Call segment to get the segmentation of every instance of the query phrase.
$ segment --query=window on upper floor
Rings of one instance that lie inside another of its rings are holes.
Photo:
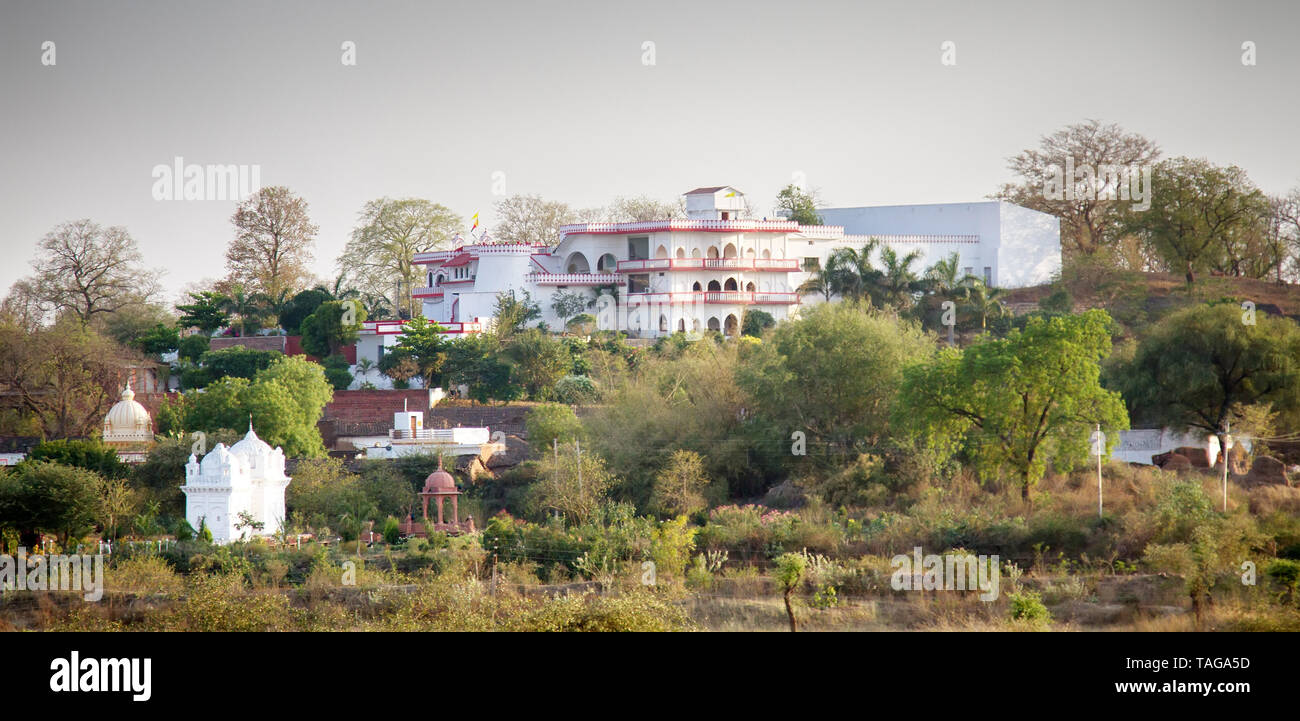
[[[628,259],[635,260],[649,259],[649,236],[632,236],[628,238]]]
[[[802,267],[805,272],[817,272],[820,268],[820,262],[818,257],[804,257]]]

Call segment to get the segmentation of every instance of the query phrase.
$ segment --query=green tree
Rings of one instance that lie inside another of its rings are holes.
[[[119,459],[116,450],[95,439],[61,439],[43,441],[34,446],[23,463],[52,462],[67,466],[85,469],[107,478],[126,478],[130,472],[129,467]]]
[[[553,443],[570,444],[584,437],[583,426],[571,407],[556,403],[544,403],[530,409],[525,420],[529,442],[541,452],[549,452]]]
[[[737,381],[746,392],[756,415],[776,427],[784,438],[797,431],[805,434],[810,448],[838,455],[847,454],[860,443],[875,448],[888,433],[890,415],[902,380],[902,368],[931,357],[934,343],[912,322],[901,320],[891,314],[868,310],[846,303],[820,304],[803,312],[800,317],[777,326],[763,343],[737,368]]]
[[[278,316],[278,320],[280,327],[290,334],[298,334],[305,319],[316,311],[322,303],[331,300],[335,300],[327,289],[317,287],[301,291],[294,295],[284,306]]]
[[[242,378],[251,380],[259,371],[268,367],[278,358],[285,357],[282,352],[273,350],[260,350],[239,346],[231,346],[221,349],[208,351],[202,354],[200,361],[211,379],[230,377]]]
[[[174,306],[182,313],[177,323],[182,327],[194,327],[205,333],[210,333],[229,324],[230,316],[225,309],[225,297],[221,294],[214,291],[200,291],[187,294],[192,302]]]
[[[914,251],[904,256],[900,257],[893,248],[885,246],[881,250],[881,260],[883,268],[879,281],[881,295],[885,302],[900,310],[907,310],[913,305],[915,295],[923,290],[924,284],[912,269],[912,265],[920,258],[920,251]]]
[[[272,446],[282,446],[286,455],[292,457],[318,457],[324,455],[323,443],[316,425],[324,407],[332,399],[333,391],[320,365],[299,357],[282,357],[257,373],[252,381],[241,378],[224,378],[209,385],[203,393],[187,393],[186,430],[212,433],[220,429],[247,429],[250,420],[260,436]]]
[[[561,449],[558,460],[551,456],[543,455],[540,477],[530,490],[530,505],[538,512],[557,513],[573,524],[583,524],[592,519],[598,511],[614,481],[602,458],[590,452],[577,453],[576,447]]]
[[[786,553],[778,557],[775,562],[774,579],[782,592],[791,632],[797,632],[797,622],[793,607],[792,600],[793,593],[798,589],[806,570],[806,558],[802,554]]]
[[[510,365],[500,357],[499,344],[494,336],[483,334],[474,334],[455,339],[446,343],[446,355],[445,376],[452,385],[465,384],[469,389],[470,397],[481,404],[492,400],[507,402],[522,397],[524,390],[512,377]]]
[[[763,332],[767,329],[775,326],[776,322],[771,314],[761,310],[753,309],[747,309],[744,314],[744,319],[742,322],[742,335],[757,337],[762,337]]]
[[[554,385],[572,369],[572,356],[562,343],[539,329],[529,328],[512,337],[504,350],[504,355],[511,365],[511,373],[517,383],[525,389],[529,397],[535,400],[543,400],[553,397]]]
[[[174,327],[158,323],[142,335],[136,337],[132,345],[142,352],[153,356],[157,356],[177,350],[180,342],[178,331]]]
[[[1133,358],[1115,376],[1134,414],[1146,422],[1198,428],[1222,436],[1235,408],[1270,403],[1272,409],[1285,417],[1300,410],[1300,328],[1292,320],[1258,313],[1249,325],[1250,318],[1238,305],[1226,304],[1194,306],[1172,313],[1157,323],[1139,343]]]
[[[228,293],[224,295],[221,301],[221,309],[238,319],[239,337],[246,336],[246,326],[251,322],[258,325],[262,310],[262,297],[237,283],[231,285]]]
[[[323,358],[338,353],[340,349],[357,341],[362,324],[366,318],[366,312],[361,303],[356,301],[326,301],[304,320],[300,326],[301,344],[304,351],[318,358]]]
[[[580,294],[561,291],[554,294],[552,298],[551,309],[561,322],[561,326],[567,326],[567,320],[585,311],[587,304],[587,298]]]
[[[1207,161],[1180,157],[1163,161],[1154,168],[1150,208],[1145,210],[1129,207],[1125,215],[1125,228],[1136,235],[1173,271],[1183,270],[1188,286],[1195,282],[1196,273],[1211,269],[1235,275],[1242,275],[1243,248],[1259,235],[1270,210],[1267,197],[1250,181],[1244,170],[1235,166],[1215,166]]]
[[[688,516],[704,509],[708,505],[703,492],[710,482],[705,473],[703,459],[700,454],[687,450],[677,450],[670,456],[667,464],[656,475],[651,497],[650,505],[660,513],[669,516]]]
[[[1100,362],[1110,353],[1112,321],[1104,311],[1092,310],[1080,315],[1030,320],[1023,331],[1014,330],[1004,339],[987,338],[964,350],[944,349],[931,361],[908,368],[896,412],[897,422],[919,440],[944,453],[952,452],[964,441],[966,452],[986,475],[1008,466],[1017,478],[1026,504],[1032,487],[1043,476],[1049,459],[1064,470],[1086,459],[1089,435],[1097,422],[1110,432],[1128,428],[1128,418],[1119,394],[1100,387]]]
[[[18,466],[0,487],[0,495],[6,496],[0,504],[8,518],[0,519],[0,525],[18,529],[27,533],[34,531],[55,534],[66,548],[70,539],[79,538],[92,531],[101,515],[104,480],[98,474],[88,470],[45,461]]]
[[[541,318],[540,306],[532,299],[528,291],[522,290],[518,296],[513,290],[500,292],[496,298],[493,315],[493,332],[499,340],[504,341],[521,332],[528,322]]]
[[[814,192],[807,192],[791,183],[779,191],[776,197],[776,207],[778,214],[782,214],[801,225],[822,225],[823,221],[816,210],[818,200]]]
[[[860,248],[845,247],[837,249],[828,256],[825,272],[831,293],[850,300],[861,301],[865,299],[879,304],[879,285],[883,274],[874,267],[870,258],[871,253],[880,246],[878,239],[871,238]]]
[[[446,359],[446,349],[448,342],[445,335],[446,328],[433,321],[429,321],[421,315],[403,324],[403,333],[399,336],[396,348],[399,356],[404,353],[415,362],[427,388],[435,387],[436,381],[441,375]]]
[[[338,261],[339,270],[346,274],[358,291],[384,300],[388,306],[402,313],[411,311],[410,292],[418,283],[423,270],[415,263],[414,254],[449,248],[455,234],[464,227],[461,217],[445,207],[427,200],[412,198],[401,199],[381,198],[367,203],[361,211],[359,222]]]
[[[178,357],[182,360],[187,360],[191,362],[199,362],[202,355],[210,349],[211,342],[211,338],[205,334],[198,333],[187,336],[179,341],[178,348]]]
[[[1005,317],[1009,312],[1005,304],[1000,297],[1002,291],[998,288],[989,286],[982,281],[973,281],[965,287],[959,305],[970,318],[979,318],[981,330],[987,330],[988,320]]]

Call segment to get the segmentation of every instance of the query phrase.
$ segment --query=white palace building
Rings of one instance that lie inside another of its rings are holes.
[[[962,269],[998,287],[1020,287],[1048,283],[1061,264],[1058,218],[1001,201],[876,207],[832,208],[818,211],[827,225],[807,226],[785,219],[747,218],[743,193],[729,186],[697,188],[685,194],[686,218],[630,223],[588,223],[562,226],[554,245],[471,243],[449,250],[417,254],[416,262],[426,267],[426,285],[412,291],[428,319],[437,321],[454,334],[477,332],[490,320],[498,293],[525,290],[539,303],[548,326],[559,329],[561,322],[550,308],[552,296],[558,292],[579,293],[594,300],[602,288],[618,301],[592,307],[599,328],[624,330],[637,337],[655,337],[681,331],[714,329],[730,335],[737,333],[745,308],[760,308],[779,320],[794,316],[802,304],[821,302],[820,295],[801,295],[795,290],[839,248],[861,247],[872,238],[902,254],[920,250],[919,272],[956,252]],[[378,357],[378,347],[394,344],[401,321],[366,322],[358,356]]]

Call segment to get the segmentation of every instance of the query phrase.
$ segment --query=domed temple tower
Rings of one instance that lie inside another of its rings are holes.
[[[250,422],[249,430],[245,437],[229,448],[220,443],[200,461],[192,454],[186,466],[186,484],[180,487],[186,496],[186,520],[197,530],[204,521],[212,533],[214,542],[222,543],[259,536],[274,535],[282,529],[285,518],[285,490],[291,480],[285,473],[285,458],[281,448],[274,449],[256,435]],[[247,521],[241,518],[241,512],[248,515]]]

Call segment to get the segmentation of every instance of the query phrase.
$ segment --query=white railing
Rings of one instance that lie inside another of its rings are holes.
[[[716,258],[659,258],[655,259],[627,260],[618,262],[617,269],[619,273],[667,270],[675,271],[686,270],[751,270],[765,272],[790,272],[799,270],[799,261],[795,259]]]
[[[626,295],[626,303],[630,306],[649,304],[682,304],[700,302],[711,304],[732,304],[747,305],[751,304],[788,305],[801,303],[799,293],[786,292],[736,291],[699,291],[644,293],[630,293]]]
[[[542,285],[606,285],[617,284],[621,285],[624,281],[622,277],[614,273],[546,273],[530,273],[525,276],[526,280]]]

